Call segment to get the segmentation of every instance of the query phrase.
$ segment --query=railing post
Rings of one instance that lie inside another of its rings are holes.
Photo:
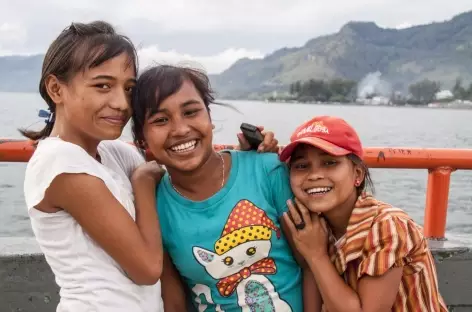
[[[439,167],[438,168],[428,169],[428,179],[424,220],[424,235],[428,238],[441,239],[445,239],[446,222],[450,181],[450,176],[453,170],[451,167]]]

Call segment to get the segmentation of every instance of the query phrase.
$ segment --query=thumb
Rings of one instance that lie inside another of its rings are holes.
[[[250,145],[248,141],[246,139],[242,133],[238,133],[237,136],[239,142],[239,146],[241,150],[248,150],[250,149]]]
[[[328,234],[328,228],[326,220],[322,217],[320,217],[320,222],[322,227],[326,234],[327,232]]]

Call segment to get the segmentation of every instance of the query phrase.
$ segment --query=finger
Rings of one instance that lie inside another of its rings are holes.
[[[302,218],[305,222],[307,226],[310,225],[311,225],[311,215],[309,210],[296,198],[295,197],[295,202],[299,211],[300,211]]]
[[[258,128],[262,133],[264,130],[264,126],[257,126],[257,130]]]
[[[283,217],[287,226],[289,229],[289,230],[293,237],[297,232],[297,231],[293,222],[288,212],[284,212],[283,215]]]
[[[288,200],[287,203],[289,210],[290,216],[291,216],[294,223],[295,224],[299,224],[303,222],[303,220],[295,206],[292,201],[293,200]]]
[[[258,150],[260,152],[262,152],[267,151],[269,146],[271,145],[274,138],[274,136],[273,132],[267,132],[263,134],[264,136],[263,142],[259,145]]]
[[[269,131],[265,133],[263,141],[258,150],[261,151],[266,151],[270,150],[271,145],[273,145],[274,135],[274,133]]]
[[[327,232],[328,234],[328,228],[326,220],[322,217],[320,217],[320,222],[322,227],[326,234]]]
[[[250,150],[250,145],[248,141],[246,139],[242,133],[238,133],[237,136],[239,142],[239,146],[240,150],[246,151],[244,150]]]
[[[271,152],[275,152],[274,153],[278,152],[279,147],[278,146],[278,140],[274,138],[272,141],[271,145],[267,147],[267,150]]]

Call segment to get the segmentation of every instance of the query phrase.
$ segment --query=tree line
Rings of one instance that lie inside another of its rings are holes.
[[[343,79],[333,79],[328,81],[316,79],[311,79],[306,81],[297,81],[289,85],[289,92],[292,99],[302,102],[320,101],[323,102],[352,102],[356,100],[357,96],[357,82],[353,80]],[[425,105],[437,100],[436,95],[441,89],[441,83],[437,81],[433,81],[428,79],[424,79],[408,86],[408,94],[404,95],[400,92],[392,92],[390,96],[382,95],[389,98],[393,104],[403,105],[407,103],[414,105]],[[448,102],[453,99],[460,100],[472,100],[472,82],[468,86],[464,86],[462,80],[458,77],[451,91],[453,97],[443,99]],[[372,98],[378,95],[376,93],[367,95],[367,98]]]
[[[315,79],[311,79],[305,82],[297,81],[291,84],[290,85],[290,94],[295,97],[298,101],[302,101],[343,102],[349,102],[356,99],[357,82],[352,80],[338,79],[333,79],[329,81]]]

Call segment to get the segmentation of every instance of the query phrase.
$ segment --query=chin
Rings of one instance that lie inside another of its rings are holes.
[[[334,204],[329,201],[316,199],[307,197],[308,196],[304,196],[302,197],[297,197],[300,201],[310,212],[317,213],[325,213],[331,210],[336,206]]]
[[[321,205],[313,203],[308,203],[310,204],[306,205],[307,209],[312,212],[315,213],[321,214],[322,213],[326,213],[330,211],[334,208],[332,205]]]
[[[122,131],[109,131],[102,136],[102,140],[115,140],[121,137],[122,133]]]

